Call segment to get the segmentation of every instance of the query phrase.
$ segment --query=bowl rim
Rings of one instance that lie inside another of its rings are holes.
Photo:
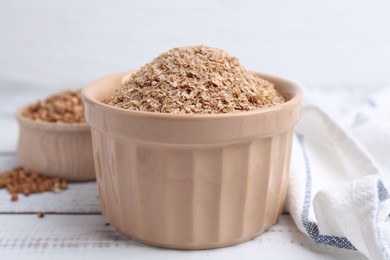
[[[184,120],[201,120],[222,119],[240,117],[269,113],[285,109],[290,109],[300,105],[304,95],[302,89],[298,83],[281,77],[259,72],[253,72],[256,74],[268,80],[272,83],[273,80],[282,81],[288,84],[290,88],[294,89],[295,93],[291,99],[286,102],[271,107],[254,109],[249,111],[246,111],[230,113],[202,114],[179,114],[155,112],[130,110],[116,107],[104,103],[91,96],[90,92],[98,82],[105,80],[113,80],[127,75],[136,72],[134,71],[128,71],[126,72],[122,72],[102,77],[90,83],[84,88],[82,90],[82,97],[84,101],[84,108],[86,103],[89,103],[94,105],[100,109],[107,112],[119,113],[124,115],[140,117],[145,117],[157,119]]]
[[[28,108],[32,103],[25,105],[18,109],[16,113],[16,117],[18,122],[19,122],[19,125],[25,126],[30,128],[47,130],[54,131],[89,131],[90,127],[87,122],[72,123],[56,122],[50,122],[38,120],[34,120],[25,116],[22,115],[22,112]]]

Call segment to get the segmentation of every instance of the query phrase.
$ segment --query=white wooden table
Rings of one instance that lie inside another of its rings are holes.
[[[119,234],[112,226],[106,225],[106,221],[100,212],[96,182],[71,183],[68,190],[60,193],[52,193],[36,194],[28,197],[20,196],[18,202],[10,202],[10,196],[4,189],[0,191],[0,259],[136,259],[140,258],[165,259],[289,259],[293,258],[302,259],[361,259],[360,255],[340,250],[331,249],[325,246],[316,245],[298,230],[289,215],[281,215],[276,225],[260,236],[243,244],[221,249],[191,251],[163,249],[147,246],[128,239]],[[18,134],[18,129],[14,114],[18,107],[44,97],[53,92],[53,90],[24,88],[16,89],[0,88],[0,172],[18,165],[16,159],[16,146]],[[38,218],[36,213],[43,210],[46,214],[44,218]]]

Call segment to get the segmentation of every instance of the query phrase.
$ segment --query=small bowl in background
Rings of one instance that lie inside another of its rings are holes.
[[[17,153],[17,158],[20,165],[26,168],[34,170],[46,176],[63,178],[70,181],[84,181],[95,180],[95,176],[92,149],[90,126],[86,123],[56,123],[33,120],[22,115],[23,111],[29,106],[26,106],[18,110],[16,117],[19,125],[19,137]]]

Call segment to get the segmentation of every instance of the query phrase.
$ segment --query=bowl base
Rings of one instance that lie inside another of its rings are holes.
[[[162,248],[182,250],[201,250],[214,249],[232,246],[240,244],[246,242],[255,238],[261,235],[267,231],[274,223],[264,228],[262,231],[244,237],[232,240],[207,243],[184,243],[180,244],[167,242],[161,242],[144,239],[125,233],[116,229],[120,234],[127,238],[145,245],[157,247]]]

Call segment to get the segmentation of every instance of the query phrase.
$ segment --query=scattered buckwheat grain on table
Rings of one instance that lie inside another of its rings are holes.
[[[18,194],[23,194],[27,196],[34,193],[40,193],[48,191],[57,192],[68,189],[68,184],[66,180],[59,178],[53,178],[44,176],[34,171],[19,167],[4,172],[0,174],[0,189],[5,187],[11,195],[11,201],[18,201]]]

